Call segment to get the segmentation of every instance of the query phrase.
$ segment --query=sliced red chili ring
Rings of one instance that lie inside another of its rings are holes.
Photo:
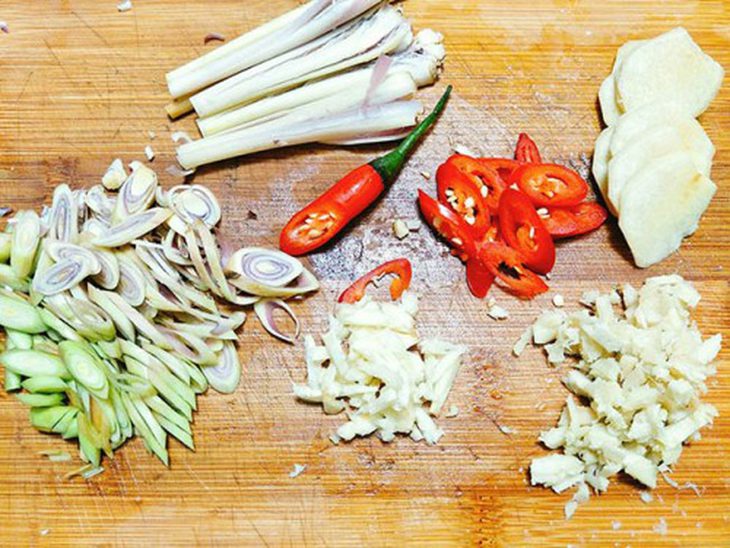
[[[452,210],[441,204],[421,190],[419,190],[419,206],[426,222],[430,226],[457,251],[458,255],[464,260],[475,255],[476,250],[474,236],[470,226]]]
[[[524,163],[534,163],[538,164],[542,163],[541,156],[538,148],[534,141],[525,133],[521,133],[519,136],[515,152],[515,160]]]
[[[491,271],[487,268],[476,258],[471,258],[466,263],[466,272],[467,284],[470,291],[474,296],[480,299],[486,297],[493,283],[495,278]]]
[[[480,158],[476,160],[484,166],[496,171],[502,180],[506,189],[507,183],[510,179],[513,172],[522,165],[519,161],[506,158]]]
[[[510,181],[510,185],[517,184],[518,188],[527,195],[535,205],[549,207],[563,207],[577,205],[584,200],[588,192],[588,186],[585,180],[576,172],[563,166],[555,164],[525,164],[513,172]]]
[[[500,281],[505,285],[507,289],[519,297],[529,299],[547,291],[548,287],[542,279],[524,266],[522,257],[519,252],[502,243],[486,243],[480,249],[479,258],[484,266]]]
[[[547,208],[547,215],[541,215],[542,221],[546,228],[553,238],[566,238],[583,234],[590,232],[600,227],[608,219],[608,213],[605,208],[595,202],[584,202],[578,205],[566,208]]]
[[[501,194],[507,186],[504,180],[496,170],[471,157],[457,154],[450,157],[443,166],[449,166],[441,169],[441,178],[443,182],[439,181],[439,175],[437,171],[437,182],[446,189],[451,185],[458,185],[460,190],[472,187],[487,205],[490,213],[496,212]]]
[[[511,247],[520,253],[526,266],[538,273],[545,274],[552,270],[555,262],[555,248],[552,238],[542,222],[529,198],[522,193],[513,189],[507,189],[502,195],[499,210],[499,219],[500,233],[504,241]]]
[[[484,184],[479,176],[475,177],[464,171],[464,166],[452,161],[453,157],[438,168],[436,175],[438,202],[450,208],[463,218],[466,223],[471,226],[476,234],[480,234],[488,229],[491,224],[491,215],[489,206],[486,199],[489,193],[489,187]]]
[[[375,268],[357,280],[340,295],[338,302],[351,303],[357,302],[364,297],[368,284],[369,284],[385,275],[391,274],[395,276],[390,285],[390,295],[393,300],[397,300],[410,285],[412,274],[411,262],[404,258],[394,260],[389,261]]]

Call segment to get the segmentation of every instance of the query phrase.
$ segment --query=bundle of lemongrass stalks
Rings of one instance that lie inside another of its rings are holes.
[[[203,164],[269,149],[314,142],[348,145],[399,139],[415,124],[423,106],[412,99],[418,88],[434,83],[445,55],[441,35],[427,28],[414,37],[411,26],[400,11],[383,0],[313,0],[292,11],[259,27],[167,74],[168,87],[174,100],[166,109],[173,119],[193,110],[199,115],[197,122],[203,138],[178,147],[178,160],[185,169],[193,169]]]
[[[239,384],[241,368],[234,342],[246,316],[243,311],[222,312],[217,302],[237,306],[252,306],[268,331],[285,341],[292,338],[278,330],[272,312],[279,307],[294,316],[283,300],[317,290],[317,281],[297,260],[278,251],[247,247],[233,252],[214,235],[222,213],[214,195],[202,185],[179,186],[166,191],[159,186],[155,172],[135,161],[130,175],[117,159],[105,174],[102,184],[85,191],[61,185],[55,189],[52,206],[39,215],[31,210],[17,212],[0,235],[0,324],[6,331],[6,350],[0,354],[6,392],[17,392],[17,398],[30,407],[30,422],[39,430],[78,439],[82,459],[98,468],[103,451],[107,456],[135,434],[141,437],[148,449],[168,464],[167,435],[171,435],[193,449],[191,422],[197,396],[209,387],[230,394]],[[119,188],[117,196],[109,195],[105,188]]]

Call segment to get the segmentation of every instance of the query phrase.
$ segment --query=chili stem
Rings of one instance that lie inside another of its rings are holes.
[[[395,150],[369,163],[380,175],[385,185],[391,184],[397,177],[409,156],[411,155],[419,141],[435,122],[444,109],[452,90],[452,86],[449,85],[430,114],[420,122],[416,128],[407,136]]]

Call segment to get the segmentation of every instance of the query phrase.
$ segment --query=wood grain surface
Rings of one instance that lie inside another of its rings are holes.
[[[620,44],[684,25],[708,53],[730,70],[730,4],[719,0],[612,1],[482,0],[475,2],[408,0],[402,6],[417,28],[433,27],[445,33],[449,57],[442,82],[421,95],[431,105],[446,82],[455,85],[454,96],[443,118],[385,199],[339,242],[310,260],[325,289],[295,307],[306,333],[321,333],[335,296],[351,279],[384,259],[404,255],[414,258],[414,289],[422,295],[421,332],[469,344],[472,350],[448,402],[461,408],[458,417],[440,420],[446,436],[433,448],[402,438],[389,445],[372,438],[334,447],[326,439],[343,417],[326,417],[320,409],[294,401],[290,382],[304,379],[302,348],[275,343],[251,320],[241,334],[240,351],[245,369],[241,388],[229,397],[211,393],[202,398],[194,426],[196,453],[171,442],[171,469],[166,469],[136,441],[119,450],[104,474],[87,481],[62,479],[71,466],[46,462],[36,451],[74,447],[32,430],[25,407],[12,397],[0,394],[0,545],[106,544],[111,545],[373,545],[730,546],[730,353],[726,342],[707,399],[721,411],[715,426],[685,451],[673,477],[699,485],[703,496],[660,484],[651,503],[640,502],[638,485],[621,480],[583,506],[569,522],[562,518],[567,497],[527,485],[529,459],[545,452],[535,441],[539,432],[555,422],[566,395],[559,369],[550,369],[536,349],[517,360],[510,356],[511,344],[542,308],[549,307],[552,293],[526,304],[498,292],[497,299],[511,313],[508,321],[497,323],[487,317],[485,304],[468,296],[461,267],[425,228],[398,242],[389,231],[393,217],[415,218],[414,189],[435,187],[420,172],[433,172],[457,142],[488,155],[508,155],[519,131],[529,130],[547,157],[586,170],[600,126],[595,94]],[[204,35],[215,31],[231,37],[295,6],[295,0],[134,0],[132,12],[117,13],[115,0],[2,0],[0,14],[11,34],[0,34],[0,206],[41,208],[58,182],[85,187],[96,184],[112,158],[143,159],[147,143],[158,153],[153,163],[166,186],[176,182],[163,171],[173,158],[172,130],[195,130],[191,118],[173,124],[165,118],[164,72],[213,47],[203,45]],[[551,286],[573,307],[582,291],[676,271],[695,282],[704,297],[696,318],[704,332],[730,334],[730,81],[701,121],[718,149],[712,176],[720,188],[696,235],[663,264],[646,271],[635,269],[614,221],[593,235],[561,244]],[[268,153],[204,168],[194,177],[220,195],[225,216],[221,231],[238,244],[273,245],[287,217],[350,168],[385,149],[341,150],[320,146]],[[295,463],[307,464],[306,472],[293,480],[288,475]],[[668,526],[665,536],[656,532],[662,517]],[[506,436],[497,425],[515,429]]]

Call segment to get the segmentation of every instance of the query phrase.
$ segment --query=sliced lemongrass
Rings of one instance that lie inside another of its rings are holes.
[[[154,325],[135,309],[124,300],[121,296],[111,292],[103,292],[111,301],[127,318],[135,327],[137,331],[142,334],[156,344],[164,349],[171,348],[170,344],[167,339]]]
[[[54,189],[52,205],[50,215],[50,223],[48,236],[53,239],[70,242],[78,235],[78,210],[76,200],[69,186],[65,184],[61,184]]]
[[[65,242],[49,240],[44,242],[44,249],[54,261],[59,262],[66,260],[72,260],[79,263],[85,264],[90,274],[98,274],[101,270],[101,265],[98,259],[92,251],[83,247]]]
[[[15,226],[12,236],[10,264],[17,277],[22,279],[31,274],[36,254],[40,240],[41,226],[40,219],[36,212],[31,210],[19,211],[15,216]]]
[[[226,265],[226,271],[236,273],[253,281],[271,287],[282,287],[287,285],[297,278],[304,270],[302,263],[298,260],[280,251],[256,247],[241,248],[233,254]]]
[[[20,393],[15,396],[21,402],[30,407],[53,407],[61,405],[64,401],[64,394],[38,394]]]
[[[189,226],[185,232],[184,236],[187,244],[187,248],[190,255],[196,272],[204,289],[217,294],[217,288],[211,277],[210,273],[203,259],[200,249],[196,233],[193,227]]]
[[[181,429],[190,434],[192,434],[189,421],[181,415],[173,408],[167,404],[164,400],[157,396],[154,396],[144,399],[144,402],[148,407],[152,411],[158,415],[165,417],[169,421],[177,425]]]
[[[195,450],[193,439],[191,433],[184,430],[177,424],[171,421],[165,416],[153,412],[154,417],[163,429],[191,450]]]
[[[213,353],[203,339],[190,333],[181,334],[174,330],[169,328],[159,327],[160,332],[164,334],[170,346],[184,357],[199,365],[212,365],[216,363],[215,353]]]
[[[62,320],[55,314],[46,308],[39,310],[39,313],[45,323],[51,331],[50,335],[57,334],[62,339],[78,341],[83,340],[81,336],[70,326]]]
[[[53,432],[56,425],[70,414],[74,416],[78,410],[69,406],[54,406],[56,407],[38,408],[33,408],[30,412],[30,419],[32,426],[41,431],[46,432]]]
[[[220,112],[265,95],[350,68],[376,59],[381,55],[401,49],[412,41],[411,26],[398,10],[387,5],[366,14],[282,55],[241,72],[192,96],[190,100],[199,116],[207,116]]]
[[[100,452],[101,446],[98,434],[93,427],[84,413],[77,414],[78,432],[78,436],[82,459],[87,462],[91,463],[95,467],[99,467],[101,455]]]
[[[145,289],[148,282],[138,266],[126,256],[120,256],[118,261],[119,267],[119,281],[114,291],[123,297],[126,302],[135,307],[139,307],[145,301]]]
[[[193,407],[189,402],[188,393],[184,397],[168,382],[169,378],[160,373],[160,369],[158,369],[153,366],[146,366],[130,356],[125,356],[124,361],[128,369],[135,374],[148,380],[157,391],[159,395],[179,411],[189,420],[192,420],[192,413]],[[194,402],[195,397],[194,393],[190,390]]]
[[[169,230],[163,239],[162,243],[163,247],[163,252],[165,256],[170,262],[178,265],[187,266],[192,265],[192,262],[187,255],[183,255],[180,249],[175,245],[179,234],[173,230]]]
[[[207,379],[200,369],[200,367],[186,360],[185,363],[188,368],[189,374],[190,372],[191,381],[190,385],[196,393],[204,393],[208,387],[208,383]]]
[[[120,279],[120,267],[116,254],[111,251],[100,249],[91,250],[101,266],[99,273],[92,276],[93,282],[103,289],[111,290],[118,286]]]
[[[66,427],[62,434],[62,438],[65,440],[76,438],[78,438],[78,413],[70,421]]]
[[[133,374],[126,373],[122,373],[117,375],[114,380],[116,389],[135,394],[143,398],[151,397],[157,394],[156,390],[149,380]]]
[[[253,66],[267,61],[313,41],[317,42],[319,37],[344,24],[381,2],[383,0],[344,0],[336,2],[329,0],[313,0],[307,4],[264,25],[218,48],[185,66],[179,68],[167,75],[168,87],[173,98],[182,97]]]
[[[236,298],[232,289],[227,280],[223,269],[221,255],[216,241],[207,226],[200,221],[197,221],[192,225],[198,236],[198,240],[202,243],[206,258],[206,262],[212,279],[219,295],[232,303]]]
[[[9,259],[11,254],[12,240],[12,235],[8,233],[0,233],[0,263],[6,263]]]
[[[120,333],[127,339],[131,341],[135,340],[136,334],[134,325],[126,315],[116,305],[109,297],[110,292],[103,291],[94,287],[93,285],[88,285],[88,293],[89,297],[93,303],[106,312],[116,326]]]
[[[217,364],[213,366],[202,367],[201,369],[211,387],[220,393],[229,394],[235,391],[239,384],[241,375],[241,367],[238,355],[234,343],[230,342],[226,342],[222,350],[219,354]]]
[[[94,222],[98,223],[102,221],[107,224],[111,221],[111,217],[115,206],[115,200],[109,197],[106,193],[103,186],[97,185],[88,190],[85,197],[86,206],[95,214],[97,218]]]
[[[111,341],[106,341],[102,340],[96,342],[92,345],[108,359],[111,359],[115,360],[120,359],[122,355],[120,341],[116,338]]]
[[[300,332],[300,325],[296,316],[288,304],[281,300],[277,299],[265,299],[258,302],[254,305],[254,310],[262,325],[270,334],[283,341],[293,344],[298,337]],[[277,309],[283,310],[291,319],[294,322],[295,328],[293,335],[289,335],[283,332],[278,326],[274,314]]]
[[[169,262],[164,253],[162,245],[142,240],[138,240],[133,242],[136,254],[140,260],[150,271],[153,277],[158,280],[166,280],[179,281],[180,277],[179,273]]]
[[[94,241],[95,245],[101,247],[119,247],[129,243],[153,230],[166,221],[172,213],[169,209],[161,208],[152,208],[139,214],[130,216],[108,229],[106,233],[102,235]]]
[[[173,354],[143,341],[142,346],[144,350],[159,360],[163,364],[182,381],[189,385],[191,380],[189,369],[183,361]]]
[[[17,391],[21,389],[22,377],[16,373],[15,373],[7,369],[4,372],[4,382],[3,386],[6,392],[9,393]]]
[[[0,286],[6,287],[18,292],[28,292],[30,284],[28,278],[19,277],[14,269],[9,265],[0,263]]]
[[[84,471],[80,474],[84,480],[89,480],[94,477],[103,473],[106,469],[102,466],[97,466]],[[131,5],[131,0],[126,0],[122,3],[117,6],[126,5]],[[127,9],[123,10],[127,12]]]
[[[136,429],[143,439],[148,449],[158,457],[165,465],[169,465],[169,456],[164,444],[160,443],[158,439],[150,429],[144,418],[140,413],[134,401],[142,401],[132,395],[123,394],[123,401],[130,418]]]
[[[39,336],[34,336],[32,349],[57,355],[58,353],[57,343],[47,337]]]
[[[85,346],[80,343],[73,341],[64,341],[59,344],[59,349],[61,357],[68,370],[77,382],[84,386],[91,393],[103,399],[107,399],[109,388],[108,380],[104,373],[101,365],[93,354],[89,352]]]
[[[417,116],[422,110],[422,105],[416,101],[398,101],[382,105],[374,105],[324,117],[306,120],[273,130],[269,127],[260,130],[256,128],[230,131],[183,145],[177,149],[178,160],[185,167],[195,167],[212,162],[261,151],[314,142],[338,140],[342,140],[365,134],[407,128],[415,125]]]
[[[116,205],[111,217],[112,223],[120,223],[130,216],[140,214],[149,208],[155,199],[158,182],[157,176],[154,171],[140,163],[133,164],[133,171],[122,185],[116,200]]]
[[[29,350],[33,348],[33,336],[27,333],[26,333],[12,329],[6,328],[6,333],[8,342],[12,344],[13,348],[24,350]]]
[[[73,459],[70,454],[64,451],[54,450],[42,450],[37,453],[38,455],[47,457],[49,461],[54,462],[69,462]]]
[[[63,434],[67,432],[72,428],[72,424],[76,422],[76,418],[78,414],[78,409],[70,406],[70,411],[68,412],[53,426],[52,431],[58,434]]]
[[[91,301],[87,299],[86,294],[82,298],[78,298],[64,294],[58,294],[45,299],[44,304],[50,311],[70,326],[82,336],[92,341],[101,340],[112,340],[116,334],[114,324],[108,315]]]
[[[163,428],[159,424],[146,404],[141,398],[131,395],[130,398],[136,409],[145,422],[149,430],[156,438],[160,445],[164,446],[166,444],[167,436]]]
[[[245,277],[241,276],[229,279],[229,282],[238,289],[247,293],[251,293],[261,297],[273,297],[288,298],[315,291],[319,288],[319,283],[315,276],[305,268],[302,273],[293,283],[286,287],[267,287],[259,283],[255,283]]]
[[[34,376],[22,382],[22,387],[30,393],[59,393],[64,392],[68,389],[68,385],[59,377],[53,376]]]
[[[32,283],[33,290],[39,294],[45,296],[53,296],[68,290],[76,286],[90,275],[89,266],[71,259],[64,259],[34,277]]]
[[[109,190],[115,190],[119,189],[127,178],[127,174],[121,159],[117,158],[110,165],[107,169],[102,178],[102,183],[103,187]]]
[[[171,188],[169,193],[171,208],[183,223],[188,224],[192,224],[195,220],[199,220],[212,229],[220,220],[221,216],[221,210],[218,201],[213,193],[206,187],[199,185],[182,185]],[[172,218],[170,222],[171,227],[179,233],[183,233],[185,229],[178,223],[174,223]]]
[[[44,376],[56,376],[67,380],[72,378],[64,363],[58,356],[34,350],[13,349],[4,351],[0,356],[0,362],[5,368],[25,377]]]

